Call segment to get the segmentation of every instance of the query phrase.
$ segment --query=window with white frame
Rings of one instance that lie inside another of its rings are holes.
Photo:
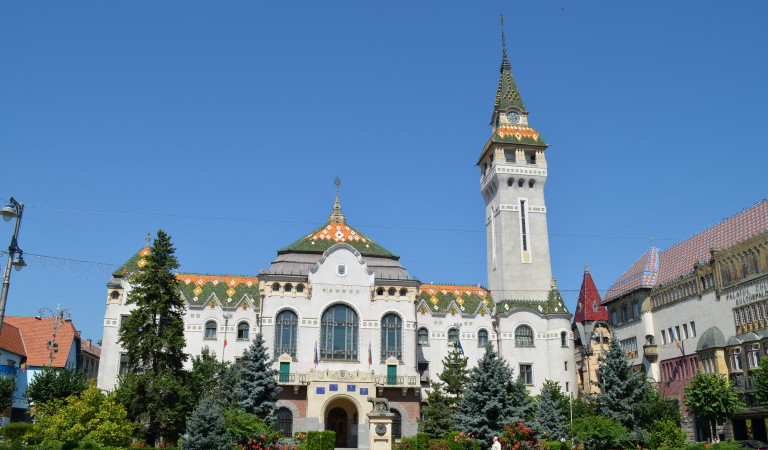
[[[760,345],[756,343],[749,346],[747,354],[748,368],[751,369],[757,368],[759,364],[760,354]]]
[[[532,368],[532,364],[519,364],[519,378],[527,385],[532,385],[533,383]]]
[[[730,367],[732,371],[739,371],[743,370],[742,366],[741,355],[741,348],[734,348],[729,351],[729,361]]]

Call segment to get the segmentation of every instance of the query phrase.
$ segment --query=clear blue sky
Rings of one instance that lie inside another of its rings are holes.
[[[650,235],[662,249],[766,196],[766,138],[768,1],[677,1],[536,1],[300,2],[200,1],[126,2],[3,2],[0,6],[0,197],[14,196],[27,204],[19,244],[28,253],[119,265],[142,247],[147,232],[163,228],[173,236],[183,272],[254,274],[267,267],[280,248],[325,222],[332,206],[334,176],[342,177],[342,203],[349,222],[397,254],[411,273],[425,282],[486,284],[484,212],[475,162],[487,137],[500,64],[499,9],[506,13],[510,60],[533,125],[548,142],[549,179],[546,187],[553,272],[570,308],[574,306],[585,262],[603,291],[648,248]],[[13,273],[7,314],[34,315],[41,306],[72,308],[72,318],[85,337],[100,340],[107,281],[114,267],[29,256],[27,269]],[[4,247],[13,227],[0,225],[0,242]]]

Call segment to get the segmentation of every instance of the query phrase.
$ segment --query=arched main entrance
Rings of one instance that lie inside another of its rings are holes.
[[[352,448],[357,447],[357,438],[358,414],[356,405],[350,400],[346,398],[340,397],[332,400],[326,405],[325,412],[325,430],[331,430],[336,432],[336,438],[335,447],[339,448],[341,447]]]

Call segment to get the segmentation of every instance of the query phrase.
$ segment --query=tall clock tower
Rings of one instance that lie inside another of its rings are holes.
[[[483,149],[477,164],[481,169],[480,187],[486,206],[488,286],[496,300],[546,300],[551,286],[551,272],[544,188],[547,178],[547,164],[545,153],[548,145],[529,123],[529,114],[522,99],[507,59],[506,45],[502,28],[502,41],[503,55],[497,92],[491,120],[492,134]]]

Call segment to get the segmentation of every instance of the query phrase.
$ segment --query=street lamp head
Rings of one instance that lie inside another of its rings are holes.
[[[19,216],[17,209],[12,204],[8,204],[0,210],[0,215],[2,215],[4,221],[8,222],[8,221]]]
[[[12,264],[17,271],[21,270],[21,269],[27,265],[22,255],[20,254],[16,256],[12,262]]]

